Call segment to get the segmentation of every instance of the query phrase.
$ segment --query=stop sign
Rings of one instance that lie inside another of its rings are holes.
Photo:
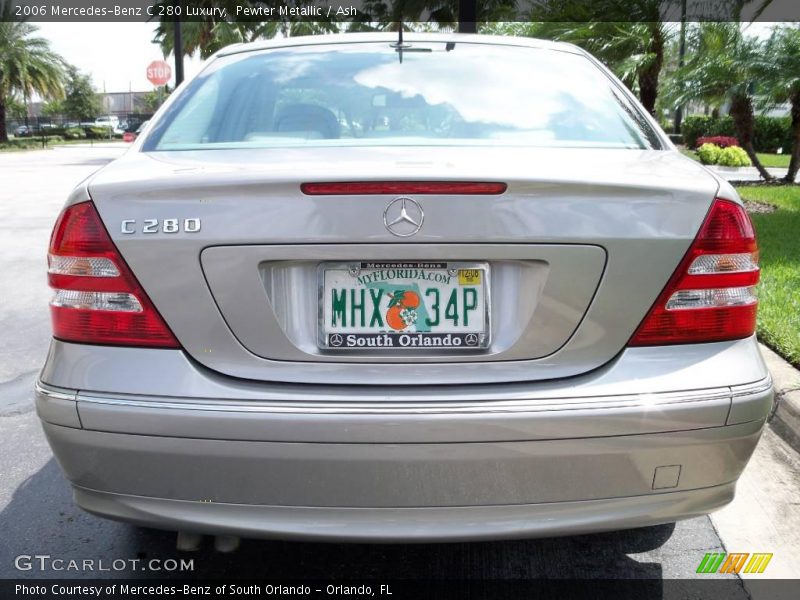
[[[161,86],[169,82],[171,75],[171,69],[169,64],[162,60],[157,60],[150,63],[147,68],[147,79],[153,84],[157,86]]]

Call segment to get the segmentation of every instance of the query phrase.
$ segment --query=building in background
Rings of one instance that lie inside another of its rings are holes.
[[[105,115],[115,115],[121,118],[129,114],[135,114],[153,112],[147,108],[146,98],[151,92],[143,91],[137,92],[131,91],[129,92],[99,92],[98,95],[101,100]],[[42,116],[42,112],[43,102],[39,101],[29,103],[29,117],[37,118]]]

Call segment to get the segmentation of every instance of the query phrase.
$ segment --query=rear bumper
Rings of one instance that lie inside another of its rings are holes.
[[[626,350],[611,366],[578,378],[540,383],[453,387],[311,386],[234,381],[193,366],[178,352],[90,347],[62,344],[52,353],[37,387],[37,409],[53,451],[75,490],[77,504],[96,514],[160,528],[281,538],[373,540],[460,540],[558,535],[656,524],[709,512],[731,500],[735,483],[753,451],[773,402],[772,384],[753,339],[680,348]],[[133,358],[139,370],[114,379],[97,365],[121,365]]]
[[[76,502],[90,513],[158,528],[259,537],[385,541],[489,539],[571,534],[656,524],[710,512],[732,500],[735,482],[757,444],[764,421],[674,433],[516,442],[428,444],[323,444],[212,440],[108,433],[44,424],[46,435],[69,480],[74,484]]]
[[[756,445],[764,422],[753,423],[682,433],[528,442],[459,444],[310,444],[201,440],[102,433],[44,424],[46,435],[68,479],[73,483],[75,503],[95,515],[163,529],[269,538],[365,541],[448,541],[564,535],[652,525],[705,514],[731,501],[735,483]]]
[[[107,493],[75,487],[74,499],[84,510],[104,517],[162,529],[255,537],[312,541],[420,542],[433,541],[467,541],[497,539],[517,539],[596,532],[653,525],[704,514],[723,506],[733,499],[735,484],[729,484],[696,490],[602,500],[532,504],[426,508],[378,508],[300,507],[235,504],[213,504]]]

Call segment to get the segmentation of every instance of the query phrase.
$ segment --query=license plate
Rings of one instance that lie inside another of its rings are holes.
[[[426,350],[470,350],[486,348],[489,344],[489,265],[485,263],[441,262],[383,262],[322,263],[319,268],[319,314],[318,343],[321,348],[335,350],[372,350],[395,349]]]

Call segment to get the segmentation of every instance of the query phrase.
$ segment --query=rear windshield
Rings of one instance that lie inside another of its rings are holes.
[[[190,150],[218,148],[433,145],[497,145],[594,147],[643,149],[660,147],[656,133],[610,79],[588,59],[580,55],[555,50],[471,43],[413,43],[402,51],[384,42],[314,45],[238,54],[217,59],[190,85],[151,132],[144,150]]]

